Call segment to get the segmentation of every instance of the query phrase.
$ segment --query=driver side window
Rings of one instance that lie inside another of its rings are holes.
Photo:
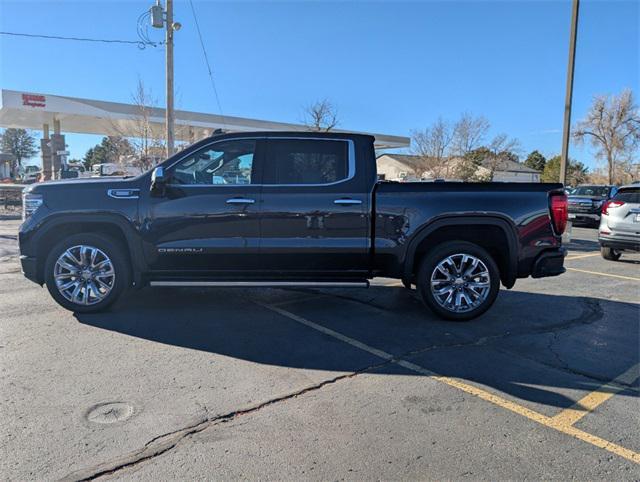
[[[181,185],[244,185],[251,184],[253,162],[256,140],[246,139],[215,143],[200,150],[179,162],[173,170],[171,183]]]

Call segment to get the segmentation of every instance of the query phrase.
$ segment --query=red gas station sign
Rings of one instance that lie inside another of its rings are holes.
[[[35,107],[46,107],[46,98],[44,95],[28,94],[22,93],[22,102],[24,106]]]

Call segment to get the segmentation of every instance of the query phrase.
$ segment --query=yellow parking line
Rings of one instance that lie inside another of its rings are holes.
[[[566,269],[569,270],[579,272],[596,275],[616,278],[635,281],[640,281],[640,278],[638,278],[627,276],[604,273],[591,271],[567,267]]]
[[[454,378],[439,375],[421,366],[411,362],[397,359],[392,355],[382,350],[377,349],[357,340],[283,309],[269,304],[257,303],[262,306],[295,321],[371,354],[384,360],[394,363],[407,369],[426,376],[450,386],[458,389],[538,423],[605,450],[636,463],[640,465],[640,454],[631,450],[576,428],[559,422],[552,417],[546,416],[512,401],[506,399],[476,386],[466,383]]]
[[[598,406],[606,401],[622,389],[617,389],[614,391],[605,391],[597,390],[588,394],[571,407],[562,411],[553,417],[552,419],[560,425],[566,426],[570,426],[574,424],[588,413],[589,413],[596,409]]]
[[[598,252],[596,253],[585,254],[579,255],[571,255],[566,257],[565,259],[566,261],[571,260],[585,258],[589,257],[600,256],[600,253]]]
[[[610,383],[602,386],[598,389],[588,394],[577,402],[572,406],[562,411],[551,419],[561,425],[569,426],[574,424],[587,414],[593,411],[600,405],[621,391],[626,389],[622,386],[612,386]],[[631,384],[637,379],[639,372],[639,364],[636,364],[611,381],[622,384]]]

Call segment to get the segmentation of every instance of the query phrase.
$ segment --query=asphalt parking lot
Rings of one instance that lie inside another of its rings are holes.
[[[0,420],[0,466],[3,479],[89,479],[101,477],[150,480],[167,479],[577,479],[638,480],[640,476],[639,354],[640,350],[640,255],[624,255],[621,262],[604,261],[599,255],[596,230],[575,228],[564,275],[556,278],[519,280],[513,290],[502,290],[494,308],[475,321],[461,324],[440,321],[422,307],[414,294],[392,280],[379,280],[368,290],[143,289],[107,314],[75,315],[57,306],[45,290],[22,278],[14,251],[18,221],[0,220]]]

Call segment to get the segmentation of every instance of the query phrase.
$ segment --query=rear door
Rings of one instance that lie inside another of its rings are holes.
[[[154,271],[195,272],[222,277],[237,272],[255,271],[259,265],[259,220],[260,178],[258,158],[261,154],[261,140],[240,138],[214,142],[185,157],[172,166],[167,168],[169,180],[164,197],[149,197],[150,207],[143,232],[150,265]]]
[[[640,187],[633,187],[621,188],[616,194],[613,199],[614,205],[616,202],[623,203],[615,207],[609,207],[608,211],[607,224],[614,234],[636,234],[640,233]]]
[[[267,138],[264,158],[262,195],[260,219],[262,265],[270,276],[294,279],[360,278],[367,274],[369,246],[369,196],[365,185],[365,173],[356,173],[356,150],[353,140],[329,138]]]

